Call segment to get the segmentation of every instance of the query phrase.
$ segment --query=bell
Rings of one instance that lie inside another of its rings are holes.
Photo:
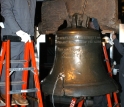
[[[106,66],[103,60],[104,56],[102,50],[102,44],[100,35],[98,31],[90,29],[84,28],[67,28],[60,31],[58,31],[56,37],[55,42],[56,46],[55,47],[56,52],[54,60],[54,63],[49,75],[48,75],[42,83],[42,89],[44,93],[49,94],[53,94],[59,96],[64,96],[62,95],[69,96],[77,97],[84,96],[93,96],[102,95],[113,92],[118,90],[118,87],[115,81],[111,78],[107,72]]]

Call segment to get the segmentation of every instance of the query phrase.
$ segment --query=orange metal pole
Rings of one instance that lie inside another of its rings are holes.
[[[110,94],[106,94],[107,99],[108,103],[108,107],[112,107],[111,98]]]
[[[82,107],[84,103],[84,100],[83,100],[78,103],[78,107]]]
[[[41,91],[40,87],[39,76],[37,67],[35,59],[35,55],[34,50],[33,41],[31,42],[29,42],[30,48],[29,47],[32,61],[32,65],[35,69],[34,70],[35,75],[34,73],[35,86],[38,90],[39,88],[40,90],[39,90],[35,93],[37,93],[37,97],[39,100],[39,104],[38,102],[39,107],[43,107],[43,103],[42,99],[41,95],[42,97]]]
[[[110,64],[109,59],[107,54],[107,50],[106,49],[105,44],[103,44],[103,50],[105,58],[108,71],[108,72],[110,75],[110,77],[112,77],[112,73]]]
[[[8,42],[2,42],[1,52],[2,50],[1,54],[0,61],[0,76],[2,72],[3,62],[6,56],[6,66],[5,64],[6,68],[6,72],[5,70],[6,75],[5,79],[6,83],[5,82],[5,87],[6,91],[5,89],[6,93],[6,107],[10,107],[10,92],[9,94],[10,88],[10,81],[9,83],[10,78],[9,74],[10,62],[10,41],[6,41]],[[14,107],[18,107],[16,104]]]
[[[0,61],[0,76],[2,72],[3,62],[5,58],[6,50],[6,42],[2,42],[1,52]]]
[[[7,44],[6,45],[7,49],[6,54],[6,75],[5,73],[6,77],[6,83],[5,81],[6,85],[5,83],[6,91],[5,89],[6,95],[6,107],[11,107],[10,104],[10,92],[9,94],[10,90],[10,78],[9,74],[10,62],[10,40],[7,40]]]
[[[113,94],[115,102],[116,107],[120,107],[121,106],[116,104],[119,104],[117,97],[117,96],[116,92],[113,92]]]
[[[6,49],[6,42],[2,42],[1,50],[0,63],[0,77],[2,73],[3,62],[5,57]],[[3,107],[3,106],[2,105],[2,107]]]
[[[109,61],[108,55],[107,54],[107,50],[104,42],[103,45],[103,51],[105,56],[107,68],[108,68],[108,71],[110,75],[111,78],[112,76],[112,72],[111,67]],[[115,91],[113,94],[115,103],[118,104],[119,104],[117,97],[117,95]],[[120,105],[117,105],[117,107],[120,107]]]
[[[31,58],[32,66],[34,69],[34,74],[35,72],[34,76],[35,86],[38,90],[39,89],[37,93],[36,91],[37,98],[39,99],[38,106],[39,107],[43,107],[42,97],[40,96],[42,96],[41,93],[40,85],[39,80],[38,72],[35,59],[34,49],[33,45],[33,41],[31,42],[26,43],[25,53],[24,56],[24,60],[29,60],[29,55]],[[27,83],[28,78],[27,80],[28,76],[28,72],[26,71],[24,71],[23,73],[24,77],[23,75],[23,81],[26,81]],[[29,66],[29,64],[27,61],[24,65],[24,69],[25,68]],[[26,89],[27,88],[27,84],[24,84],[22,87],[22,89]],[[24,107],[26,106],[22,106],[20,107]],[[26,93],[25,94],[26,96]]]

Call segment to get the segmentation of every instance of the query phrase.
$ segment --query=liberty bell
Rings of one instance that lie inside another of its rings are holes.
[[[107,72],[106,66],[104,60],[104,56],[102,50],[102,44],[100,35],[98,31],[86,28],[67,28],[57,32],[55,42],[56,45],[55,48],[56,53],[55,54],[54,63],[49,75],[46,77],[42,83],[42,88],[43,92],[50,95],[54,93],[54,95],[61,96],[65,95],[66,96],[80,97],[81,96],[93,96],[102,95],[116,91],[117,91],[118,87],[114,80],[111,78]]]

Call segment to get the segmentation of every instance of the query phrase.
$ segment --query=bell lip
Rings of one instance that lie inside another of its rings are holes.
[[[61,96],[72,96],[76,97],[87,96],[92,96],[90,97],[95,96],[103,95],[118,91],[119,88],[117,84],[114,80],[110,80],[106,85],[106,83],[101,85],[97,85],[85,86],[66,86],[62,87],[62,85],[60,85],[56,86],[55,90],[54,91],[54,95]],[[48,94],[51,95],[53,94],[53,85],[49,84],[42,84],[42,88],[43,92]],[[50,89],[48,88],[51,87]]]

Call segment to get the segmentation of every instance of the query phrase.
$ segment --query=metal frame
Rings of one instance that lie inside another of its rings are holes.
[[[35,56],[33,44],[33,41],[29,42],[28,41],[25,45],[24,58],[24,60],[27,60],[24,62],[24,66],[25,70],[23,72],[22,81],[25,81],[23,82],[27,83],[28,79],[28,69],[25,69],[29,66],[29,62],[31,59],[31,65],[34,69],[34,73],[33,71],[35,84],[35,89],[37,89],[36,94],[38,101],[37,99],[38,103],[38,107],[43,107],[42,96],[40,86],[39,77],[38,70],[36,65]],[[0,74],[1,76],[2,68],[3,63],[6,63],[6,71],[5,84],[6,100],[6,107],[11,107],[10,102],[10,93],[11,95],[10,90],[10,74],[9,76],[10,72],[10,40],[6,40],[8,41],[3,41],[2,44],[1,52],[0,61]],[[22,90],[27,89],[27,84],[24,84],[22,86]],[[23,94],[26,98],[26,93],[24,93]],[[14,107],[18,107],[16,104]],[[22,106],[20,107],[24,107],[26,106]]]

